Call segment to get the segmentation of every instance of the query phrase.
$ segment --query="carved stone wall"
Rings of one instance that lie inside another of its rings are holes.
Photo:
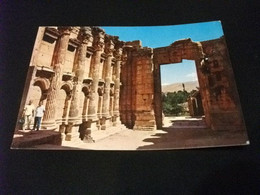
[[[208,99],[209,103],[208,110],[210,118],[211,124],[211,128],[215,130],[240,130],[245,129],[241,108],[232,68],[230,61],[226,44],[224,37],[222,37],[219,39],[201,42],[203,49],[208,60],[208,64],[206,77],[209,87]]]
[[[136,50],[133,54],[134,59],[133,67],[134,71],[133,76],[133,80],[134,102],[135,100],[134,108],[135,122],[134,126],[134,130],[155,130],[156,126],[154,111],[154,89],[153,68],[153,64],[152,60],[153,50],[150,48],[144,48]]]

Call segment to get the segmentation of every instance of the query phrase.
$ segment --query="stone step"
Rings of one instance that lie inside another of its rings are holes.
[[[171,121],[172,123],[171,127],[176,128],[207,128],[207,126],[204,120],[173,120]]]

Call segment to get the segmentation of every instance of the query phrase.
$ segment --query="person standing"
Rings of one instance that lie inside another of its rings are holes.
[[[40,130],[41,120],[43,116],[45,111],[45,107],[44,107],[42,102],[39,102],[39,104],[35,110],[35,114],[34,123],[33,129],[34,131],[36,127],[38,132],[39,128]]]
[[[32,105],[32,100],[30,100],[28,104],[25,107],[23,113],[24,122],[22,126],[22,129],[24,130],[27,129],[25,128],[30,129],[31,122],[34,115],[34,110],[35,108],[33,104]]]

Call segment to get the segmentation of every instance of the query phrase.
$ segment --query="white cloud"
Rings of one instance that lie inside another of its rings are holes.
[[[194,72],[191,73],[186,75],[186,77],[188,77],[193,81],[197,81],[197,74]]]

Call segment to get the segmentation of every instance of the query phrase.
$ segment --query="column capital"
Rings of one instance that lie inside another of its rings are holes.
[[[70,35],[71,32],[73,28],[70,26],[60,26],[59,25],[58,30],[61,36],[64,35]]]
[[[122,60],[123,48],[123,47],[125,43],[122,41],[117,41],[115,44],[115,50],[114,55],[117,61]]]
[[[112,56],[114,51],[116,50],[114,48],[115,46],[114,40],[117,38],[115,36],[105,35],[105,52],[108,56]]]
[[[81,26],[78,36],[78,40],[82,42],[83,44],[87,44],[89,42],[93,41],[93,37],[92,35],[91,28],[89,27],[84,27],[86,26],[82,27]]]
[[[94,40],[93,41],[93,45],[94,49],[98,51],[102,51],[104,49],[104,45],[105,31],[102,29],[98,27],[92,27],[92,32]]]

